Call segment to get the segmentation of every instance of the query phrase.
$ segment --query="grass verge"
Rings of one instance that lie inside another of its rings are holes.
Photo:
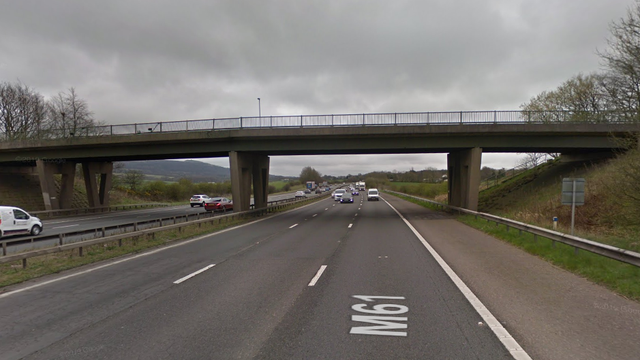
[[[133,239],[124,239],[120,247],[117,241],[85,247],[83,256],[79,255],[78,249],[29,258],[27,267],[23,269],[21,261],[0,264],[0,287],[4,287],[47,275],[57,273],[89,264],[118,257],[129,254],[139,253],[152,248],[159,247],[176,241],[185,240],[202,235],[209,234],[231,227],[254,221],[257,218],[239,219],[235,220],[213,217],[219,221],[212,223],[204,223],[187,226],[179,230],[169,230]],[[273,211],[272,214],[286,211],[306,205],[311,202],[294,203],[285,208]]]
[[[640,301],[640,268],[635,266],[631,265],[582,250],[576,254],[574,247],[561,243],[539,236],[534,241],[534,235],[526,232],[521,233],[512,227],[509,231],[505,226],[498,226],[493,222],[488,222],[483,219],[477,219],[472,215],[461,215],[456,219],[461,222],[484,232],[496,238],[512,244],[557,266],[572,272],[598,284],[602,285],[623,296],[636,301]],[[400,198],[433,210],[442,211],[434,204],[399,195],[391,194]]]
[[[596,283],[604,286],[626,297],[640,302],[640,268],[595,254],[581,250],[576,255],[574,247],[557,242],[554,245],[552,240],[538,236],[536,241],[533,234],[525,232],[520,233],[514,229],[508,230],[503,226],[498,226],[483,219],[476,219],[471,215],[463,215],[458,217],[459,221],[484,232],[492,236],[512,244],[555,265],[584,277]]]

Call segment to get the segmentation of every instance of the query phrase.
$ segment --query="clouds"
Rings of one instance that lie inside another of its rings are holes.
[[[0,80],[21,81],[48,96],[74,86],[98,119],[112,124],[138,122],[257,115],[257,96],[262,99],[262,115],[267,115],[515,109],[541,91],[552,89],[573,75],[595,71],[600,67],[596,49],[605,49],[609,23],[623,17],[632,0],[537,1],[509,0],[471,1],[405,1],[293,1],[138,1],[24,0],[4,2],[0,18]]]

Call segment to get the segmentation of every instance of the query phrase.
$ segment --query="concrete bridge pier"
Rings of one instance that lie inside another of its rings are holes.
[[[480,182],[480,176],[482,149],[478,147],[469,149],[456,151],[449,153],[447,157],[448,167],[448,191],[449,205],[477,211],[478,205],[478,197]]]
[[[83,162],[82,165],[86,191],[88,199],[89,207],[105,207],[109,206],[109,192],[112,186],[113,164],[112,162]]]
[[[76,163],[72,162],[48,162],[41,160],[36,160],[36,166],[45,207],[46,210],[66,209],[71,207],[74,190],[74,183],[76,168]],[[59,195],[56,188],[54,180],[54,174],[62,174]]]
[[[269,156],[258,153],[230,151],[229,156],[231,174],[232,194],[234,207],[234,211],[245,211],[250,209],[250,203],[252,184],[253,182],[253,190],[255,209],[267,207],[268,186],[269,174]]]

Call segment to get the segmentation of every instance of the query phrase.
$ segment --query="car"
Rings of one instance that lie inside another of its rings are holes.
[[[309,189],[305,189],[304,192],[306,194],[311,194],[311,190]]]
[[[326,191],[331,191],[331,188],[330,187],[326,187],[325,190]]]
[[[39,235],[43,229],[43,225],[40,219],[27,213],[26,211],[20,208],[11,206],[0,206],[0,237],[24,234],[29,234],[35,236]]]
[[[320,194],[324,191],[320,188],[317,188],[315,191],[316,194]]]
[[[224,212],[233,210],[233,203],[230,199],[223,197],[216,197],[214,198],[209,198],[205,203],[203,208],[207,211],[219,211]]]
[[[357,190],[353,190],[352,193],[353,196],[359,196],[359,191]]]
[[[339,201],[342,196],[346,193],[346,190],[344,189],[336,189],[334,193],[334,199],[335,201]]]
[[[190,199],[190,206],[193,207],[197,205],[200,206],[204,207],[206,202],[211,198],[207,195],[203,195],[201,194],[199,195],[193,195]]]
[[[296,191],[295,196],[296,200],[298,198],[305,198],[306,196],[305,192],[301,190],[300,191]]]
[[[354,199],[350,192],[346,192],[341,196],[340,201],[340,203],[353,203],[354,201]]]
[[[367,200],[370,201],[376,200],[374,201],[379,201],[379,193],[377,189],[375,188],[370,188],[368,191],[367,196]]]

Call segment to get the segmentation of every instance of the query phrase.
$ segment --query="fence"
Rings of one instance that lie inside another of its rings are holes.
[[[61,138],[142,134],[149,133],[161,133],[242,129],[277,128],[299,127],[303,128],[324,127],[434,125],[518,124],[546,124],[572,122],[577,123],[634,123],[638,121],[638,115],[611,111],[598,113],[567,111],[502,111],[494,110],[490,111],[421,112],[409,113],[377,113],[316,115],[268,116],[188,120],[164,122],[150,122],[86,127],[73,130],[65,129],[49,129],[22,136],[15,134],[9,137],[3,133],[0,137],[6,140],[17,140],[27,138],[55,139]]]

